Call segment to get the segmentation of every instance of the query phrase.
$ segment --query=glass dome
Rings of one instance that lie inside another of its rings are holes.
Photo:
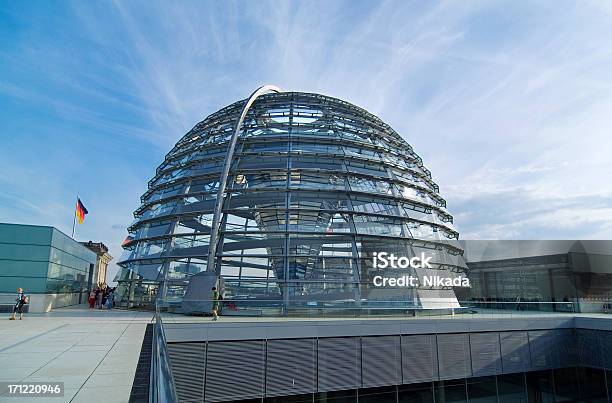
[[[225,299],[260,301],[260,305],[287,306],[293,303],[336,303],[340,301],[361,304],[377,300],[400,300],[418,306],[423,296],[416,288],[382,292],[372,286],[372,279],[380,270],[372,266],[373,253],[383,251],[402,256],[416,256],[423,252],[432,257],[432,272],[460,272],[466,269],[453,220],[429,171],[409,144],[388,125],[367,111],[342,100],[313,93],[259,91],[208,116],[180,139],[157,169],[134,214],[135,220],[129,227],[117,279],[120,284],[119,299],[130,306],[146,305],[160,293],[168,301],[180,301],[190,277],[199,272],[208,271],[222,277],[225,284]]]

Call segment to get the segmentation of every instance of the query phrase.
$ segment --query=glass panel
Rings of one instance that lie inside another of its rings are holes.
[[[498,388],[499,403],[523,403],[527,402],[524,374],[520,373],[521,374],[509,374],[497,376]]]
[[[31,278],[19,276],[15,277],[0,277],[0,292],[5,292],[11,295],[16,293],[17,288],[23,288],[26,294],[35,293],[42,293],[46,292],[46,278]],[[12,301],[9,297],[9,300],[12,304]]]
[[[164,239],[160,240],[155,240],[143,241],[139,242],[136,252],[135,256],[139,258],[151,257],[158,256],[164,250],[165,246],[168,241]]]
[[[606,387],[605,371],[600,369],[586,368],[578,368],[579,383],[581,391],[581,399],[591,403],[604,403],[608,402]]]
[[[353,217],[357,234],[382,235],[398,237],[404,236],[403,226],[401,220],[385,217],[376,216],[354,215]]]
[[[347,233],[351,232],[350,218],[347,214],[333,213],[317,211],[289,211],[289,231],[296,232],[320,232],[329,234],[334,233]]]
[[[4,244],[0,244],[0,255],[3,259],[10,260],[21,260],[40,261],[44,262],[49,261],[50,246],[34,245]]]
[[[275,275],[268,273],[274,269],[274,258],[262,257],[249,257],[242,256],[238,257],[229,257],[223,258],[221,272],[222,276],[227,280],[235,278],[267,278],[271,277],[275,279]]]
[[[351,258],[331,257],[299,256],[301,257],[292,257],[288,259],[289,265],[289,279],[298,279],[319,280],[322,282],[329,282],[337,280],[342,280],[346,281],[352,279],[354,275],[353,271],[355,267],[354,261]],[[277,277],[282,278],[285,276],[280,275]]]
[[[52,241],[52,236],[62,235],[60,234],[53,234],[53,229],[49,227],[43,227],[27,225],[9,224],[0,223],[0,244],[23,244],[50,245]]]
[[[145,200],[146,203],[148,203],[159,200],[169,197],[177,195],[183,192],[185,185],[184,183],[177,183],[179,184],[172,185],[164,188],[158,189],[150,193],[148,197]]]
[[[609,396],[608,396],[610,401],[612,401],[612,371],[606,371],[606,376],[608,392]]]
[[[287,285],[287,292],[291,301],[291,308],[298,308],[306,306],[312,308],[323,309],[327,312],[343,313],[341,309],[349,307],[350,308],[355,306],[355,297],[358,292],[358,288],[356,284],[340,282],[322,282],[308,283],[292,282]]]
[[[313,403],[313,394],[305,394],[303,395],[282,396],[280,397],[268,397],[263,400],[264,403]],[[242,403],[243,401],[239,401]]]
[[[256,143],[252,141],[246,144],[242,150],[243,153],[247,153],[250,152],[254,153],[267,152],[277,152],[288,151],[288,144],[286,141],[282,142],[280,141],[274,142]]]
[[[274,280],[236,279],[230,279],[225,281],[225,289],[223,310],[228,311],[236,311],[252,307],[256,308],[255,312],[266,312],[266,308],[271,307],[277,307],[282,303],[280,286]],[[278,314],[278,310],[273,312],[268,312],[272,314]]]
[[[459,380],[451,380],[435,382],[435,396],[436,402],[455,403],[467,403],[466,384],[466,379],[461,379]]]
[[[170,221],[160,221],[143,224],[138,230],[135,234],[135,239],[139,239],[159,236],[168,234],[171,230],[172,226]]]
[[[238,166],[238,170],[255,170],[272,169],[276,170],[280,168],[287,168],[287,156],[277,156],[271,159],[270,156],[258,156],[252,155],[241,157]]]
[[[87,275],[77,273],[68,275],[62,278],[51,278],[47,279],[46,284],[46,292],[51,293],[68,293],[81,292],[86,291],[87,285]]]
[[[351,190],[356,191],[374,193],[379,193],[389,195],[393,194],[390,183],[384,180],[380,179],[375,179],[363,177],[352,176],[348,176],[348,178]]]
[[[292,209],[307,209],[342,211],[348,211],[349,201],[347,196],[338,192],[322,192],[300,191],[291,193],[289,207]]]
[[[289,255],[314,255],[351,256],[352,254],[352,238],[347,235],[321,236],[315,235],[313,236],[297,234],[292,234],[290,237]]]
[[[343,146],[345,154],[351,156],[355,156],[364,158],[373,159],[374,161],[378,161],[382,158],[384,158],[384,154],[382,155],[378,152],[369,148],[365,147]]]
[[[345,150],[349,147],[344,147],[340,145],[335,144],[313,143],[307,143],[293,142],[291,148],[293,152],[300,151],[298,152],[309,153],[336,154],[343,155]]]
[[[212,221],[212,214],[202,214],[204,215],[192,216],[185,216],[180,218],[179,222],[175,225],[174,230],[174,234],[185,234],[198,233],[209,234]]]
[[[47,261],[10,260],[3,260],[0,261],[0,292],[3,292],[5,287],[2,281],[2,277],[12,277],[10,276],[21,277],[25,273],[27,273],[28,277],[46,277],[49,267],[49,262]],[[15,291],[11,289],[10,292]]]
[[[159,282],[147,281],[130,274],[124,275],[122,271],[121,278],[115,292],[115,299],[117,306],[129,308],[145,308],[150,309],[152,308],[159,289]]]
[[[467,381],[469,403],[488,403],[497,401],[497,388],[495,376],[487,376],[489,377],[469,378]]]
[[[535,372],[530,372],[526,373],[526,378],[528,398],[528,402],[539,403],[555,403],[555,399],[553,395],[553,382],[552,371],[539,371]],[[559,402],[558,398],[556,401]]]
[[[210,242],[210,235],[194,235],[190,236],[183,236],[175,237],[172,246],[172,250],[194,248],[202,246],[208,246]]]
[[[224,234],[223,241],[223,256],[247,255],[252,256],[283,256],[285,249],[285,234],[281,233],[266,233],[237,234],[233,233],[231,234]]]
[[[408,385],[402,385],[398,386],[398,391],[399,403],[434,403],[433,384],[434,383],[430,382],[428,383],[423,383]]]
[[[291,173],[291,180],[290,184],[291,188],[308,189],[333,189],[344,190],[346,189],[345,180],[344,178],[336,174],[317,173],[307,172],[295,171]]]
[[[224,207],[228,209],[245,209],[252,210],[256,213],[265,209],[270,209],[275,210],[279,208],[284,208],[286,204],[286,193],[281,191],[273,192],[274,191],[262,192],[236,191],[232,193],[229,203],[226,200]]]
[[[327,159],[314,157],[305,155],[292,155],[292,168],[297,169],[308,169],[306,168],[336,171],[340,172],[345,171],[342,160],[339,158],[331,158]]]
[[[159,281],[159,277],[161,268],[161,264],[158,259],[156,262],[152,262],[149,264],[144,263],[128,264],[117,274],[116,281],[127,280],[140,279],[151,280],[155,280]]]
[[[187,278],[193,275],[203,271],[206,269],[207,262],[205,258],[187,258],[185,259],[176,260],[168,262],[169,266],[167,278],[170,280],[175,280]]]
[[[87,260],[93,263],[95,262],[95,253],[81,245],[73,239],[58,230],[53,227],[51,246],[59,250],[65,251],[70,254],[78,257],[84,260]]]
[[[378,164],[362,161],[347,161],[346,163],[348,172],[354,172],[366,175],[376,176],[374,177],[388,178],[387,172],[385,168],[382,164]]]
[[[396,202],[390,199],[383,199],[381,198],[377,199],[356,197],[352,199],[353,211],[357,212],[388,215],[395,216],[399,216],[400,212]]]
[[[555,402],[572,402],[579,398],[579,388],[576,369],[574,368],[565,368],[553,370],[555,390]]]
[[[315,394],[315,402],[320,403],[355,403],[357,400],[357,390],[352,390],[348,391],[321,392]]]
[[[87,285],[87,279],[89,272],[89,263],[87,269],[88,270],[78,270],[72,267],[63,266],[55,263],[49,263],[49,271],[46,289],[50,292],[58,293],[79,292],[86,289]]]
[[[283,170],[278,172],[256,172],[254,173],[240,172],[234,175],[233,180],[231,177],[228,181],[228,187],[236,189],[258,189],[281,188],[285,188],[287,184],[287,173]]]
[[[358,399],[359,403],[397,403],[397,396],[396,386],[390,386],[388,387],[369,388],[359,389],[358,392]]]

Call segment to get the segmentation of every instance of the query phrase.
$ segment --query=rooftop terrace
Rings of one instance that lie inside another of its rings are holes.
[[[61,308],[45,314],[26,314],[24,320],[9,321],[6,313],[0,321],[0,382],[65,382],[64,398],[48,398],[52,402],[128,402],[130,395],[146,327],[151,321],[152,313],[146,312],[111,310],[98,310],[90,311],[83,306],[67,308]],[[8,401],[4,391],[0,391],[0,401]],[[47,398],[36,398],[38,402],[45,402]]]

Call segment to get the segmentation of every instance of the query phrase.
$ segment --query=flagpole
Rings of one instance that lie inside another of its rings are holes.
[[[78,204],[78,193],[77,195],[77,200],[74,207],[73,220],[72,235],[73,240],[74,238],[75,229],[76,219],[76,204]]]

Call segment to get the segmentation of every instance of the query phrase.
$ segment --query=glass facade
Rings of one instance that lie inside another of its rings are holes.
[[[531,241],[509,240],[473,240],[462,242],[469,271],[471,288],[462,290],[458,295],[462,301],[483,302],[482,306],[498,309],[528,310],[568,312],[607,312],[611,310],[612,292],[612,241],[602,240],[537,240]]]
[[[23,288],[27,294],[62,293],[72,293],[85,292],[87,288],[87,281],[91,265],[95,264],[96,254],[56,229],[52,227],[10,224],[0,224],[0,293],[14,293],[18,287]]]
[[[550,310],[555,309],[564,310],[573,308],[569,303],[575,301],[577,296],[574,275],[570,267],[568,254],[558,254],[560,255],[537,256],[518,259],[506,259],[497,261],[469,262],[471,286],[470,295],[465,298],[490,302],[494,301],[503,302],[528,302],[522,309]],[[548,304],[538,305],[537,302],[569,302],[565,308],[562,304]],[[516,306],[509,306],[511,310]]]
[[[258,301],[257,306],[275,306],[306,303],[363,304],[379,299],[400,301],[407,306],[418,306],[418,290],[381,296],[369,289],[376,271],[372,266],[373,253],[379,251],[392,252],[399,256],[418,256],[422,252],[432,257],[432,273],[462,272],[466,268],[453,219],[429,171],[409,144],[391,128],[374,115],[347,102],[318,94],[286,92],[262,95],[245,111],[246,117],[238,131],[235,127],[247,100],[239,101],[207,117],[183,137],[167,155],[148,184],[124,245],[125,252],[119,263],[123,270],[118,274],[120,300],[130,305],[146,305],[160,292],[167,301],[180,301],[190,276],[203,271],[214,272],[225,280],[225,298],[237,301]],[[235,131],[239,133],[226,180],[222,185],[224,163]],[[220,225],[218,234],[213,225],[216,208],[220,211]],[[215,256],[209,261],[209,246],[212,237],[216,250]],[[223,199],[216,203],[220,185]]]
[[[609,380],[612,372],[599,369],[581,368],[572,367],[554,370],[541,371],[441,381],[376,388],[368,388],[331,392],[322,392],[305,395],[246,400],[240,402],[318,402],[351,403],[362,402],[391,403],[518,403],[558,403],[565,402],[608,403],[610,398],[608,393],[609,385],[606,381],[606,374]]]

